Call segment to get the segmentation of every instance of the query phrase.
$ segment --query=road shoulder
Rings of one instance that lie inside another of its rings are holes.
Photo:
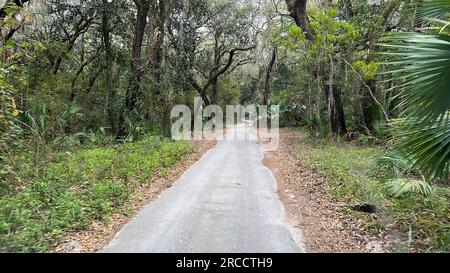
[[[299,137],[304,137],[300,131],[281,130],[280,148],[273,152],[266,152],[263,163],[273,172],[278,184],[278,194],[285,207],[288,219],[292,226],[301,230],[306,252],[317,253],[346,253],[382,252],[377,236],[367,232],[361,227],[356,219],[342,212],[349,206],[329,195],[329,189],[326,180],[316,172],[302,163],[302,157],[308,156],[306,151],[302,151],[298,141]]]

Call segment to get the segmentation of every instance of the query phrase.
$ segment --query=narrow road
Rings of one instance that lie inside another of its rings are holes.
[[[148,205],[129,223],[119,232],[111,243],[100,252],[151,253],[157,252],[167,253],[171,252],[182,253],[208,253],[225,252],[252,253],[303,252],[303,248],[297,245],[284,218],[284,208],[276,193],[276,183],[270,171],[262,165],[263,155],[259,145],[254,141],[230,141],[224,140],[206,154],[200,161],[195,164],[169,189],[162,193],[160,197]],[[237,130],[244,130],[246,125],[239,125]],[[234,133],[230,129],[227,134]]]

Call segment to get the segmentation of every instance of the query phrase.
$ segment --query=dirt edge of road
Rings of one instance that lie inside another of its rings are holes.
[[[110,216],[107,222],[96,221],[88,229],[67,233],[65,242],[56,247],[50,252],[57,253],[91,253],[99,251],[111,242],[118,231],[122,229],[124,225],[134,218],[140,210],[141,210],[152,201],[158,198],[161,193],[172,186],[189,168],[203,157],[206,153],[217,145],[217,141],[203,141],[193,143],[193,151],[187,154],[181,159],[177,165],[173,167],[169,174],[166,176],[155,175],[148,183],[143,184],[131,195],[132,197],[124,208]]]
[[[306,252],[315,253],[354,253],[383,252],[382,243],[376,235],[368,233],[358,224],[358,220],[344,213],[343,209],[349,206],[330,196],[327,181],[313,170],[302,163],[301,154],[296,143],[301,133],[281,129],[280,134],[280,146],[278,150],[273,152],[264,152],[263,164],[272,171],[277,181],[279,197],[285,207],[287,220],[295,230],[300,230],[303,243]]]

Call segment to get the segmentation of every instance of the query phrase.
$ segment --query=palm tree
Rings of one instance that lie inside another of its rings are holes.
[[[449,176],[450,148],[450,29],[449,17],[450,13],[450,0],[425,0],[421,8],[420,17],[426,27],[417,32],[391,33],[387,38],[387,42],[383,45],[386,49],[385,54],[393,58],[388,64],[391,68],[388,72],[394,81],[400,83],[397,87],[398,93],[397,97],[401,103],[397,106],[402,110],[402,117],[392,122],[394,135],[399,150],[412,160],[414,166],[420,169],[428,181],[437,178],[448,180]]]

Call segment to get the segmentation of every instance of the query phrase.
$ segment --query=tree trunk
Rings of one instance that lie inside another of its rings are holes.
[[[79,77],[84,70],[87,65],[88,65],[96,59],[98,58],[100,53],[99,53],[97,54],[96,54],[89,59],[83,62],[75,74],[71,82],[71,88],[70,99],[70,103],[73,103],[75,99],[77,92],[76,87],[76,83]]]
[[[339,128],[339,134],[344,135],[347,133],[347,128],[346,123],[345,116],[342,99],[342,95],[341,90],[336,86],[338,85],[334,85],[332,89],[334,102],[336,118]]]
[[[335,83],[331,87],[330,84],[324,84],[323,87],[325,96],[327,99],[328,110],[328,114],[330,125],[330,129],[333,134],[338,135],[336,134],[344,135],[347,133],[347,129],[345,117],[345,113],[343,108],[342,95],[340,90]]]
[[[288,8],[288,10],[291,16],[295,21],[297,26],[301,28],[309,41],[314,41],[314,35],[312,30],[310,26],[310,22],[306,11],[307,4],[307,0],[285,0]]]
[[[222,34],[222,32],[217,30],[216,31],[214,36],[215,38],[214,54],[213,65],[214,69],[212,70],[211,71],[210,75],[211,75],[217,72],[219,68],[222,61],[222,56],[220,52],[220,47],[219,45]],[[218,82],[218,78],[217,78],[213,81],[212,85],[212,89],[211,104],[218,104],[218,95],[219,89]]]
[[[114,106],[115,100],[115,93],[112,80],[112,66],[113,58],[112,54],[110,30],[109,16],[109,5],[108,0],[103,0],[102,30],[103,41],[105,50],[105,85],[107,93],[106,104],[107,113],[108,119],[112,132],[116,134],[116,127]]]
[[[166,73],[165,69],[167,60],[166,59],[167,57],[165,53],[167,51],[165,42],[166,32],[166,23],[168,14],[169,6],[172,1],[159,1],[158,4],[158,24],[159,34],[157,38],[157,47],[155,56],[156,66],[156,73],[155,78],[157,82],[156,91],[161,108],[161,121],[163,134],[166,135],[170,134],[171,116],[170,118],[171,109],[171,105],[170,103],[168,85],[167,85],[164,77]]]
[[[130,112],[135,109],[139,96],[139,92],[141,80],[143,73],[143,69],[141,59],[143,39],[145,33],[145,29],[147,20],[147,14],[149,6],[145,1],[141,1],[137,6],[138,8],[135,27],[131,58],[132,61],[131,66],[131,75],[128,88],[127,93],[125,108],[126,112]]]
[[[274,47],[272,54],[271,60],[267,69],[266,74],[264,89],[264,94],[263,105],[268,105],[269,100],[271,95],[272,87],[272,82],[274,74],[274,70],[276,65],[277,57],[277,47]]]
[[[125,120],[136,107],[140,94],[140,85],[143,74],[143,70],[141,58],[143,41],[147,20],[147,15],[149,8],[149,1],[142,0],[140,1],[135,1],[137,8],[137,12],[135,24],[134,34],[131,57],[131,70],[128,89],[127,89],[125,105],[124,106],[119,117],[118,124],[117,137],[122,138],[127,136],[128,130],[125,124]]]
[[[157,37],[157,40],[155,56],[155,72],[156,86],[156,90],[155,94],[159,97],[162,93],[162,83],[164,71],[164,63],[163,65],[164,57],[164,50],[165,28],[166,12],[165,1],[159,1],[158,10],[159,15],[158,18],[158,29],[159,33]]]
[[[86,90],[86,94],[89,94],[94,86],[98,78],[105,68],[105,66],[103,65],[95,72],[89,80]]]
[[[339,134],[343,135],[347,133],[345,117],[341,95],[341,92],[337,85],[335,81],[334,75],[335,71],[335,62],[332,55],[330,55],[330,64],[329,79],[328,83],[324,87],[325,95],[328,101],[328,110],[330,126],[331,132],[335,135]]]
[[[374,110],[373,112],[374,107],[378,108],[379,110],[379,106],[374,103],[370,96],[367,92],[365,88],[362,92],[363,95],[361,99],[362,101],[363,114],[364,124],[366,125],[367,129],[371,130],[373,129],[374,119]],[[375,95],[377,91],[376,81],[374,80],[369,80],[365,83],[371,88],[374,93]]]

